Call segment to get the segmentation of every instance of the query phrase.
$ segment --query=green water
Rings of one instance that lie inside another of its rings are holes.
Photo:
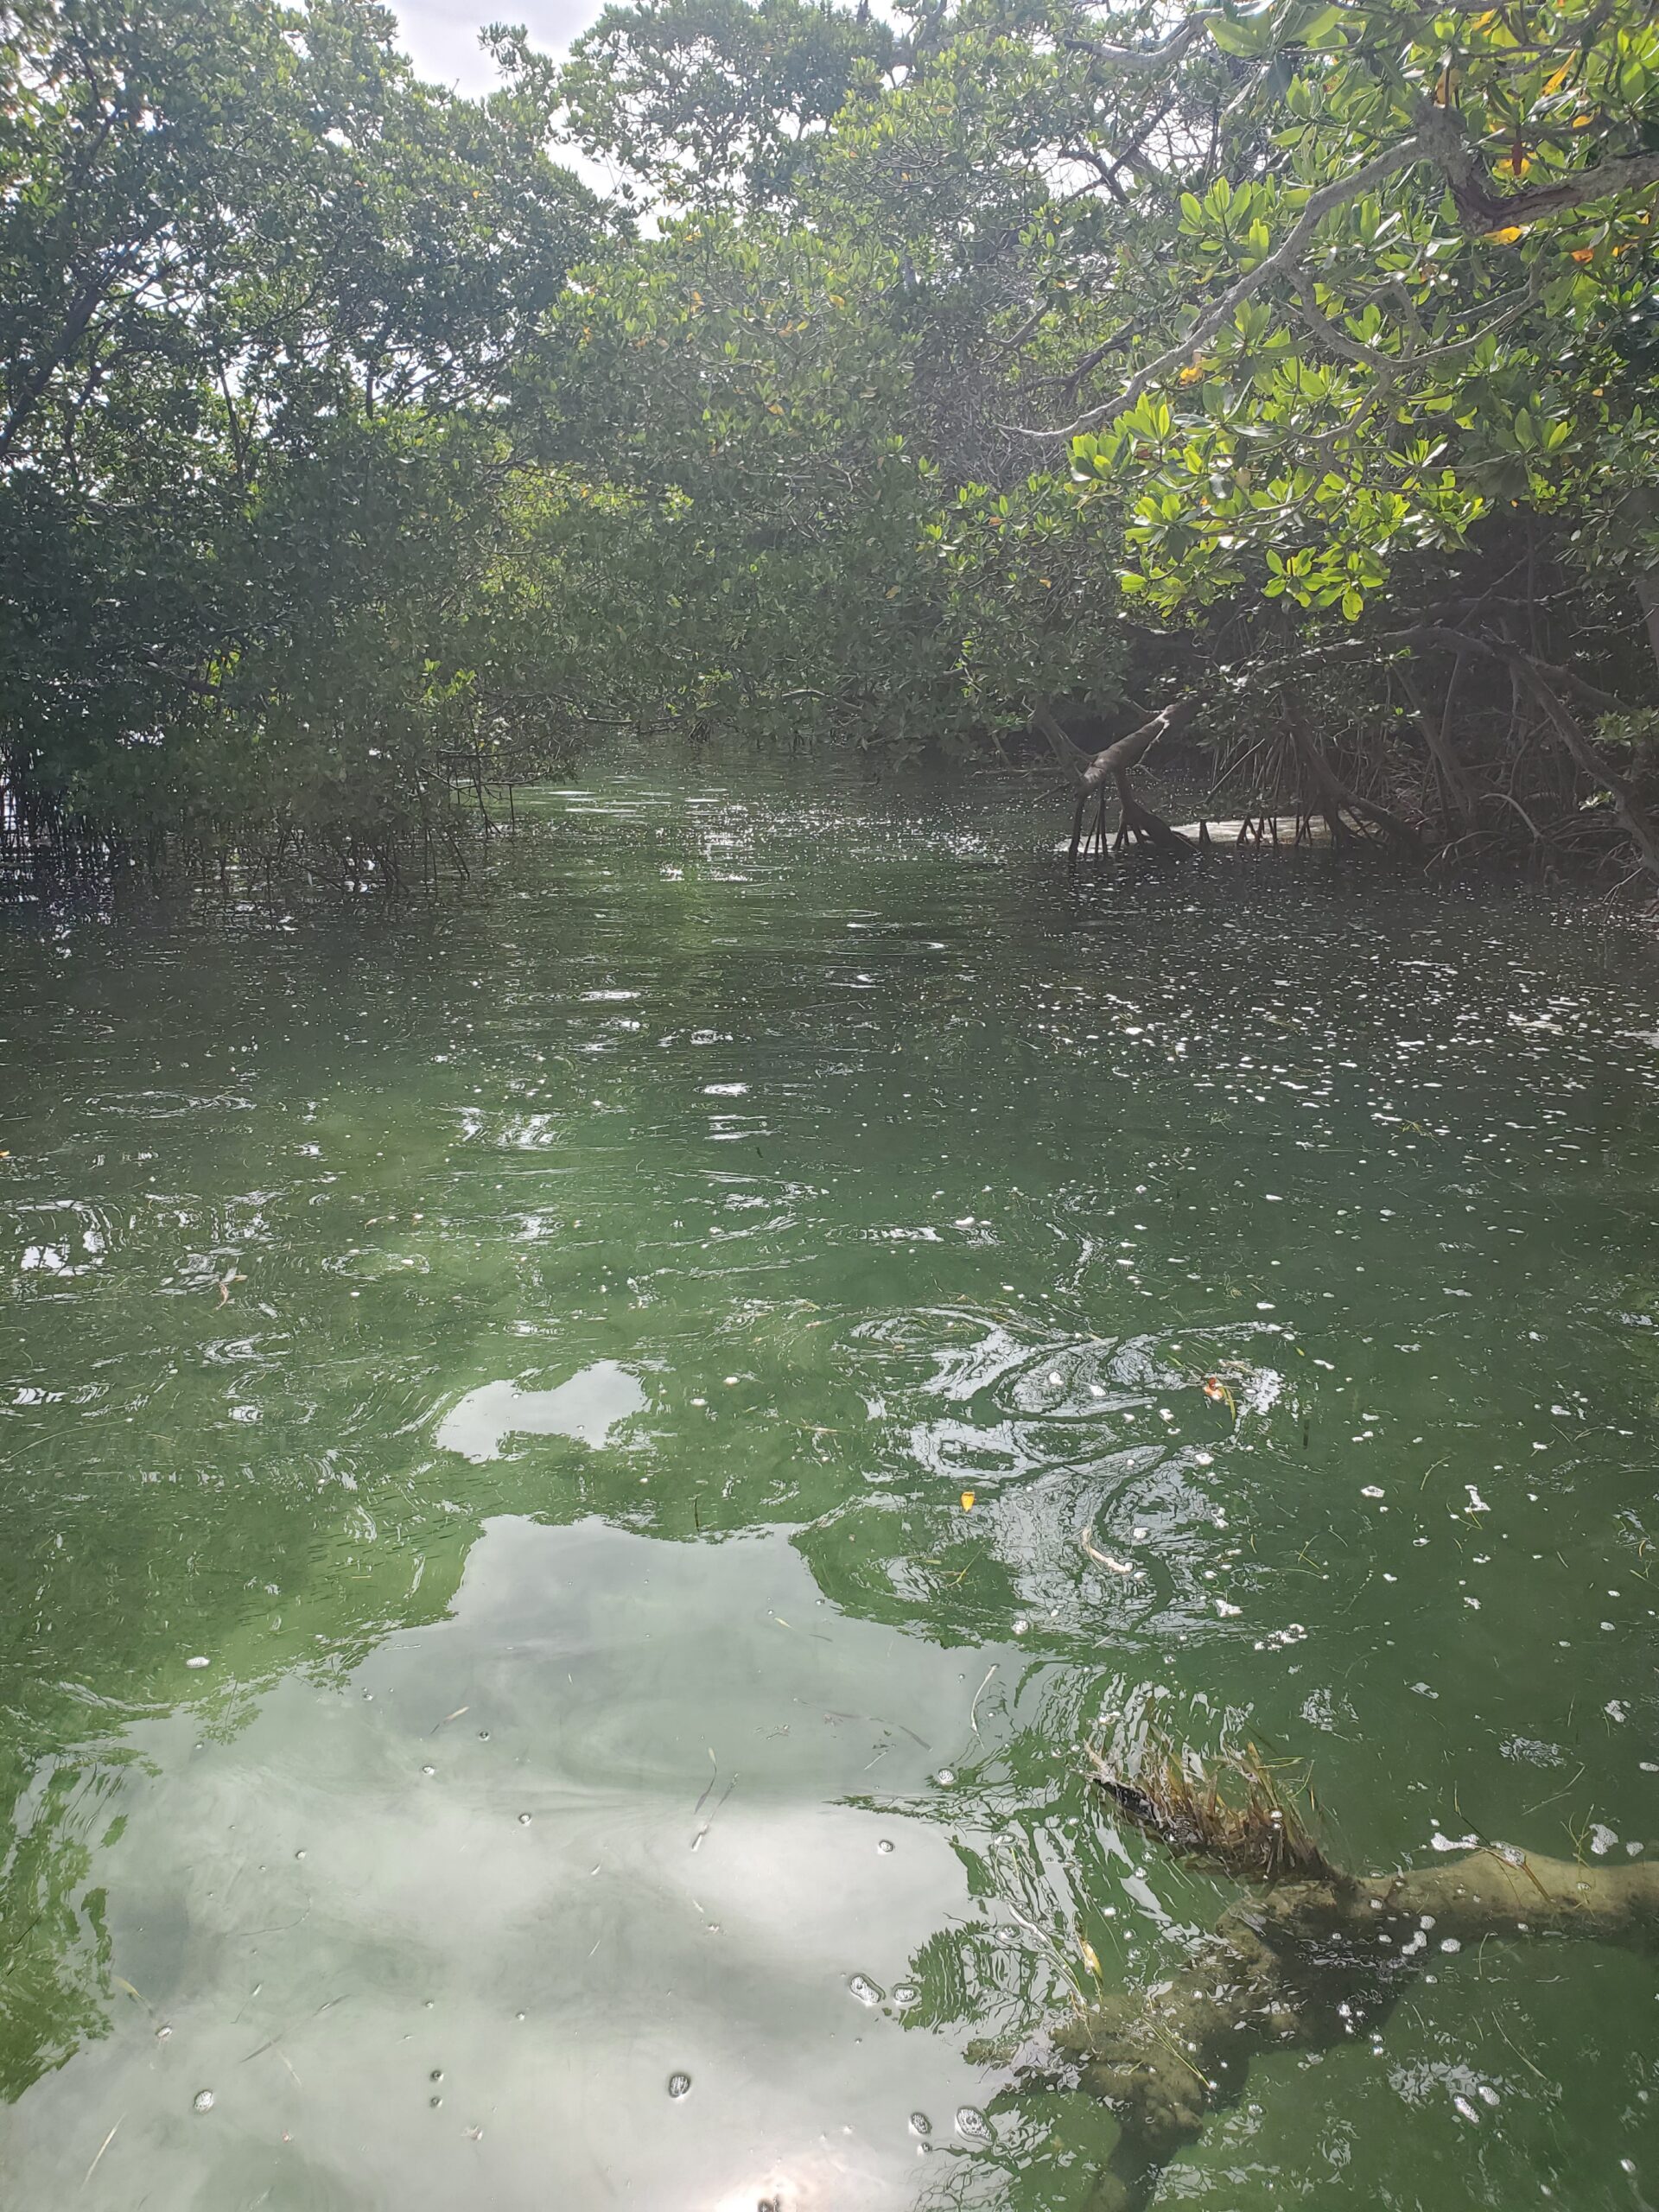
[[[1659,956],[1533,894],[1358,881],[1317,857],[1066,878],[1052,802],[894,794],[741,763],[695,774],[616,771],[538,798],[468,886],[435,907],[156,908],[14,918],[0,938],[0,2192],[9,2210],[602,2212],[891,2212],[923,2204],[1082,2208],[1114,2124],[1080,2097],[1006,2098],[968,2044],[1053,2018],[1090,1945],[1108,1989],[1167,1975],[1231,1894],[1112,1825],[1077,1777],[1079,1742],[1131,1736],[1148,1707],[1201,1751],[1240,1739],[1310,1764],[1339,1851],[1363,1868],[1425,1860],[1465,1834],[1612,1861],[1659,1841],[1653,1446],[1659,1378]],[[1237,2212],[1280,2208],[1642,2207],[1659,2188],[1659,1989],[1652,1962],[1581,1943],[1440,1955],[1377,2039],[1269,2060],[1166,2178],[1160,2202]]]

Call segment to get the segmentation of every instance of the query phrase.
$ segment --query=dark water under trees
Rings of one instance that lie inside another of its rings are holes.
[[[1000,2103],[969,2042],[1039,2024],[1081,1984],[1156,1981],[1232,1893],[1111,1826],[1077,1776],[1077,1743],[1133,1730],[1152,1699],[1178,1736],[1309,1763],[1339,1852],[1365,1868],[1424,1861],[1465,1834],[1607,1862],[1659,1844],[1654,1416],[1659,1386],[1659,968],[1649,948],[1531,895],[1357,882],[1316,856],[1065,879],[1052,803],[999,813],[780,778],[758,796],[748,762],[702,781],[620,772],[541,799],[463,893],[403,916],[209,912],[6,928],[1,984],[0,1797],[0,2160],[8,2207],[500,2212],[1084,2205],[1114,2123],[1082,2099]],[[1639,2207],[1659,2188],[1659,2007],[1651,1962],[1578,1943],[1439,1955],[1377,2041],[1270,2061],[1164,2183],[1166,2202],[1230,2212],[1281,2208]]]

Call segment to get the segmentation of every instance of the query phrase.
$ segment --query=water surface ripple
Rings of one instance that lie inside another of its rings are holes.
[[[1106,1991],[1168,1976],[1230,1894],[1111,1825],[1079,1779],[1078,1744],[1160,1721],[1204,1751],[1232,1739],[1311,1766],[1337,1851],[1366,1870],[1422,1860],[1465,1834],[1611,1860],[1659,1847],[1653,1445],[1659,1361],[1659,970],[1648,947],[1531,893],[1354,880],[1319,855],[1066,878],[1043,802],[893,791],[743,762],[682,778],[621,767],[534,800],[467,887],[412,912],[164,902],[6,923],[0,979],[0,2097],[6,2205],[368,2212],[1001,2207],[1084,2212],[1114,2123],[1080,2098],[1008,2095],[968,2045],[1039,2028],[1096,1975]],[[1585,1946],[1541,1943],[1440,1958],[1376,2040],[1269,2061],[1165,2180],[1164,2200],[1213,2211],[1637,2207],[1659,2187],[1652,1965]]]

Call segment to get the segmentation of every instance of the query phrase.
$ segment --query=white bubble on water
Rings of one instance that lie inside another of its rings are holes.
[[[204,2113],[213,2109],[216,2101],[214,2094],[211,2089],[204,2088],[197,2093],[193,2101],[193,2109],[199,2113]]]

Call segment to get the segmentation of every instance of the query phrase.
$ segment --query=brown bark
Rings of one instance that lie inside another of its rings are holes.
[[[1197,699],[1189,698],[1173,702],[1134,730],[1082,763],[1049,707],[1040,702],[1033,710],[1033,721],[1073,777],[1077,791],[1069,856],[1075,861],[1081,849],[1086,810],[1091,799],[1100,800],[1108,782],[1116,785],[1120,802],[1120,822],[1116,842],[1120,849],[1132,836],[1173,856],[1192,852],[1192,844],[1134,796],[1128,773],[1160,739],[1187,726],[1199,711]],[[1104,824],[1099,830],[1103,849]]]

